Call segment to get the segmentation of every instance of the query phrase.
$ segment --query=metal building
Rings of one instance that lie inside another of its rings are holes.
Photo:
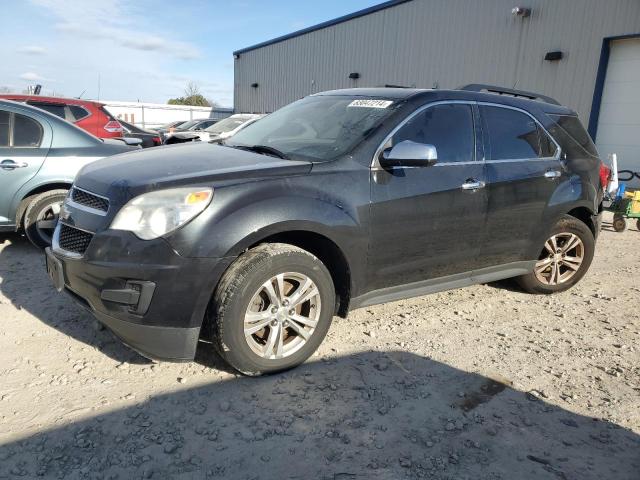
[[[470,83],[484,83],[544,93],[576,110],[598,144],[601,154],[618,153],[623,167],[640,171],[640,0],[394,0],[235,52],[234,108],[236,112],[269,112],[311,93],[338,88],[395,85],[428,88],[451,88]]]

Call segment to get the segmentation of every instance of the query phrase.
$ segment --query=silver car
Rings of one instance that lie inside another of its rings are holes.
[[[76,174],[86,163],[135,148],[122,141],[113,140],[108,143],[65,121],[45,111],[25,104],[0,99],[0,231],[14,231],[22,229],[33,244],[40,247],[49,246],[61,205]]]

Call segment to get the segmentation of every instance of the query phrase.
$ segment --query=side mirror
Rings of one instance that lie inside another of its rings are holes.
[[[379,162],[382,167],[392,167],[396,166],[415,167],[425,167],[434,165],[437,161],[437,151],[435,146],[430,144],[425,144],[414,142],[409,140],[405,140],[397,144],[391,148],[383,151]]]

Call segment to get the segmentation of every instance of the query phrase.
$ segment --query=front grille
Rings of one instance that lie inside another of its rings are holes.
[[[88,247],[93,237],[93,234],[69,226],[65,224],[61,223],[60,228],[58,244],[62,249],[82,255]]]
[[[109,203],[108,199],[101,197],[80,189],[73,187],[71,194],[71,198],[75,203],[86,206],[93,209],[102,211],[107,212],[109,207]]]

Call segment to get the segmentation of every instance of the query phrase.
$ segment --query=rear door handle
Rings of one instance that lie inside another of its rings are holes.
[[[28,166],[28,163],[24,162],[17,163],[11,159],[7,159],[0,162],[0,167],[4,170],[13,170],[17,168],[24,168]]]
[[[482,181],[480,181],[473,179],[469,179],[466,181],[460,187],[464,190],[476,190],[484,188],[486,184]]]
[[[560,177],[562,173],[560,171],[556,170],[547,170],[544,175],[546,177],[544,178],[553,179],[558,178]]]

